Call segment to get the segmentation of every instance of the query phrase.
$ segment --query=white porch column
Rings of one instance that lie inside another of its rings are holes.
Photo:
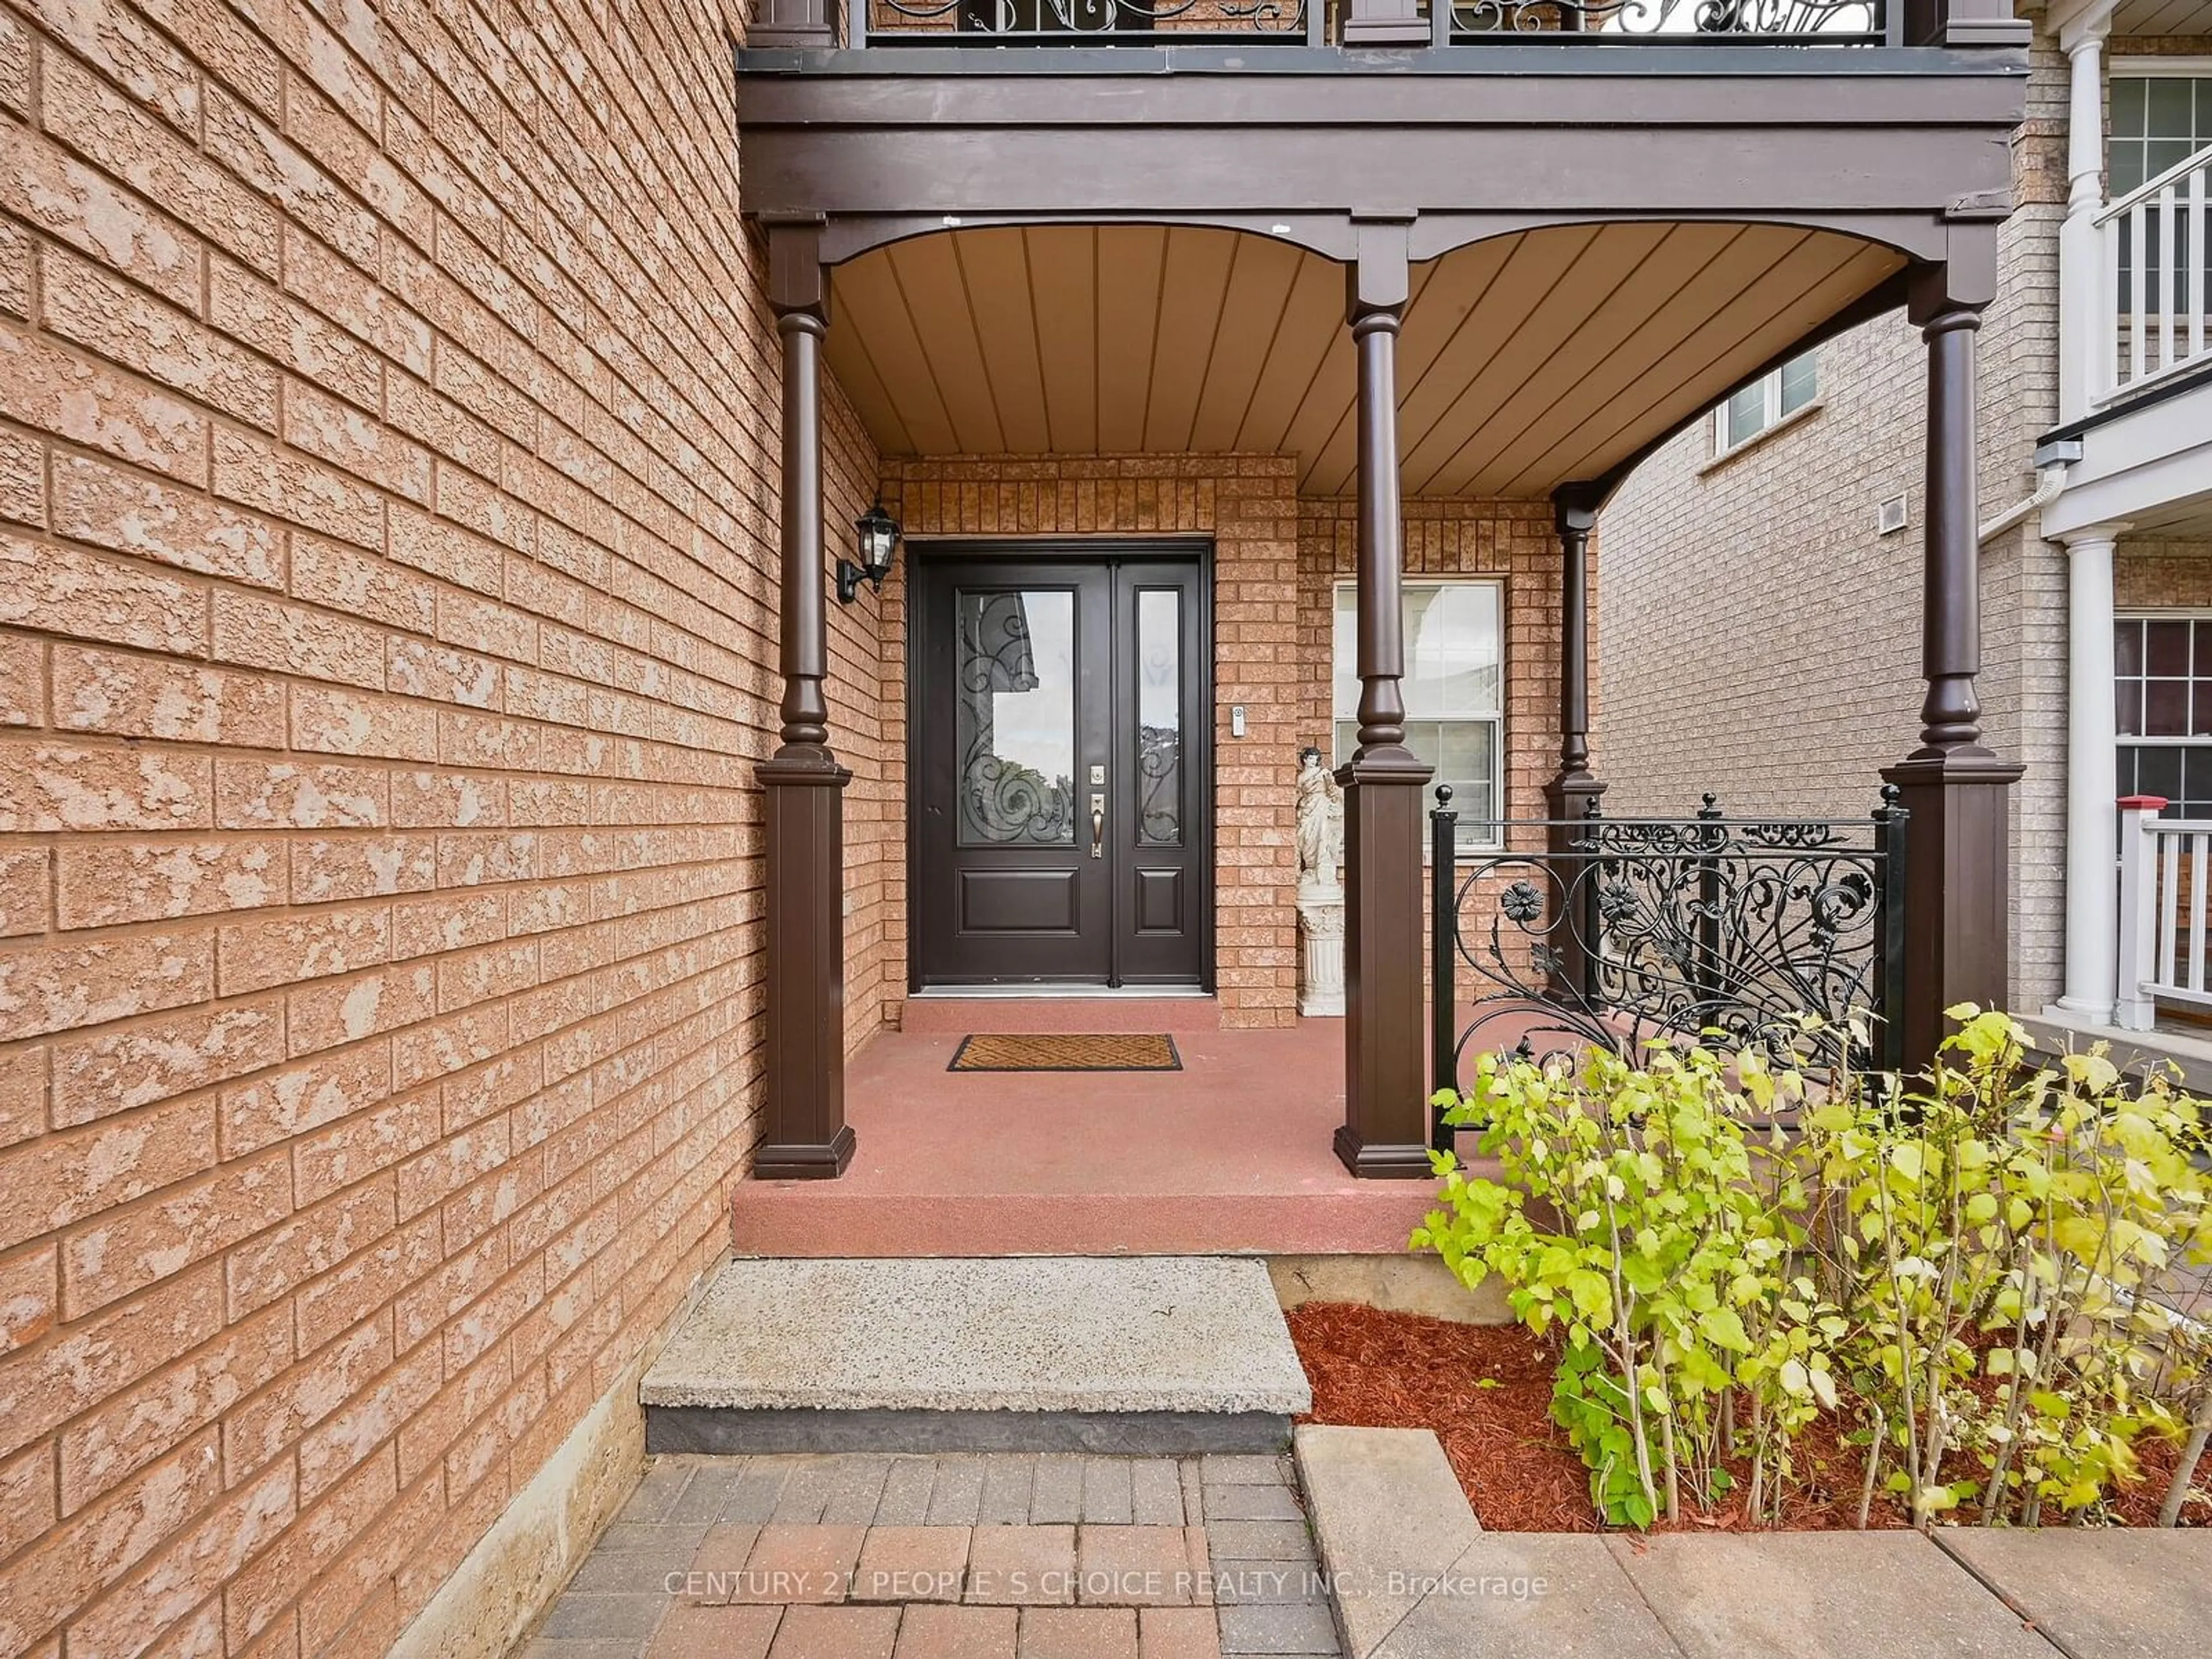
[[[2060,423],[2076,421],[2089,413],[2092,399],[2105,390],[2106,369],[2112,347],[2104,296],[2105,264],[2095,216],[2104,208],[2103,52],[2114,0],[2094,0],[2059,26],[2059,39],[2069,57],[2071,73],[2069,125],[2069,193],[2066,217],[2060,233]]]
[[[2104,523],[2065,535],[2069,571],[2066,906],[2064,987],[2057,1008],[2094,1024],[2110,1024],[2116,994],[2118,910],[2116,813],[2117,781],[2113,640],[2115,539],[2125,526]]]

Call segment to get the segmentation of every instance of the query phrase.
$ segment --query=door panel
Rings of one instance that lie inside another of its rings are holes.
[[[1104,559],[1088,549],[1060,556],[916,553],[911,565],[912,976],[915,986],[973,984],[1204,985],[1209,975],[1208,634],[1200,560],[1133,553]]]

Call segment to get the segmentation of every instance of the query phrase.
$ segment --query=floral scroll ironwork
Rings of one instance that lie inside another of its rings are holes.
[[[1158,32],[1183,40],[1213,38],[1243,40],[1255,35],[1304,39],[1308,29],[1307,0],[852,0],[868,8],[870,36],[927,36],[952,34],[969,38],[1045,42],[1062,39],[1146,40]]]
[[[1589,817],[1495,825],[1504,851],[1459,866],[1451,854],[1456,819],[1444,789],[1433,817],[1437,866],[1435,1063],[1437,1075],[1456,1077],[1465,1055],[1520,1042],[1524,1050],[1595,1043],[1632,1055],[1655,1036],[1696,1039],[1707,1034],[1820,1071],[1849,1064],[1893,1070],[1903,951],[1902,887],[1907,815],[1889,788],[1871,817],[1844,821],[1726,817],[1710,794],[1698,815],[1675,819]],[[1866,1051],[1850,1052],[1854,1024],[1870,1038]]]
[[[1565,36],[1595,42],[1619,40],[1784,40],[1837,45],[1880,42],[1885,36],[1885,0],[1451,0],[1454,39],[1475,40],[1498,36]]]

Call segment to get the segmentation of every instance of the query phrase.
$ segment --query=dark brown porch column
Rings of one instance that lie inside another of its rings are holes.
[[[1559,883],[1551,889],[1551,902],[1594,905],[1594,884],[1572,878],[1577,823],[1587,817],[1607,787],[1591,774],[1589,744],[1589,544],[1604,491],[1597,483],[1577,483],[1555,490],[1553,501],[1562,562],[1559,617],[1559,719],[1561,732],[1559,770],[1545,788],[1548,811],[1554,823],[1548,848]],[[1571,1006],[1586,1006],[1595,1000],[1595,985],[1591,946],[1598,934],[1594,912],[1576,919],[1555,918],[1549,941],[1558,958],[1552,974],[1553,993]]]
[[[1554,521],[1561,551],[1559,713],[1562,736],[1559,769],[1546,791],[1553,817],[1559,818],[1581,818],[1606,787],[1591,775],[1589,743],[1589,544],[1603,493],[1595,484],[1577,483],[1562,487],[1553,494]]]
[[[1980,314],[1993,294],[1993,259],[1923,267],[1914,275],[1908,314],[1922,331],[1929,352],[1923,654],[1926,688],[1921,746],[1882,775],[1899,787],[1911,818],[1905,885],[1905,951],[1902,1057],[1908,1070],[1927,1065],[1944,1032],[1943,1009],[1962,1000],[2002,1007],[2008,999],[2008,917],[2010,898],[2008,792],[2024,770],[1984,746],[1974,681],[1980,665],[1974,343]]]
[[[852,1157],[855,1138],[844,1120],[842,793],[851,778],[827,746],[827,707],[823,687],[827,665],[821,428],[820,350],[828,316],[828,275],[819,261],[820,224],[807,222],[769,225],[769,297],[782,343],[783,374],[781,520],[781,747],[757,770],[765,792],[766,924],[766,1124],[753,1161],[756,1178],[828,1178],[842,1173]]]
[[[1405,224],[1361,224],[1358,258],[1347,272],[1347,313],[1358,354],[1358,524],[1357,669],[1361,685],[1358,750],[1336,775],[1344,790],[1346,864],[1346,1115],[1334,1139],[1338,1156],[1357,1176],[1424,1178],[1429,1175],[1424,1039],[1422,789],[1432,770],[1405,748],[1401,589],[1402,539],[1395,376],[1395,344],[1409,291]]]

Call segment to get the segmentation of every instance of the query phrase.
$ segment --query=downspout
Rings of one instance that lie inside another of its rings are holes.
[[[2066,488],[2068,464],[2062,462],[2040,466],[2034,492],[1995,518],[1983,522],[1978,528],[1978,540],[1985,544],[2002,533],[2052,504]]]

